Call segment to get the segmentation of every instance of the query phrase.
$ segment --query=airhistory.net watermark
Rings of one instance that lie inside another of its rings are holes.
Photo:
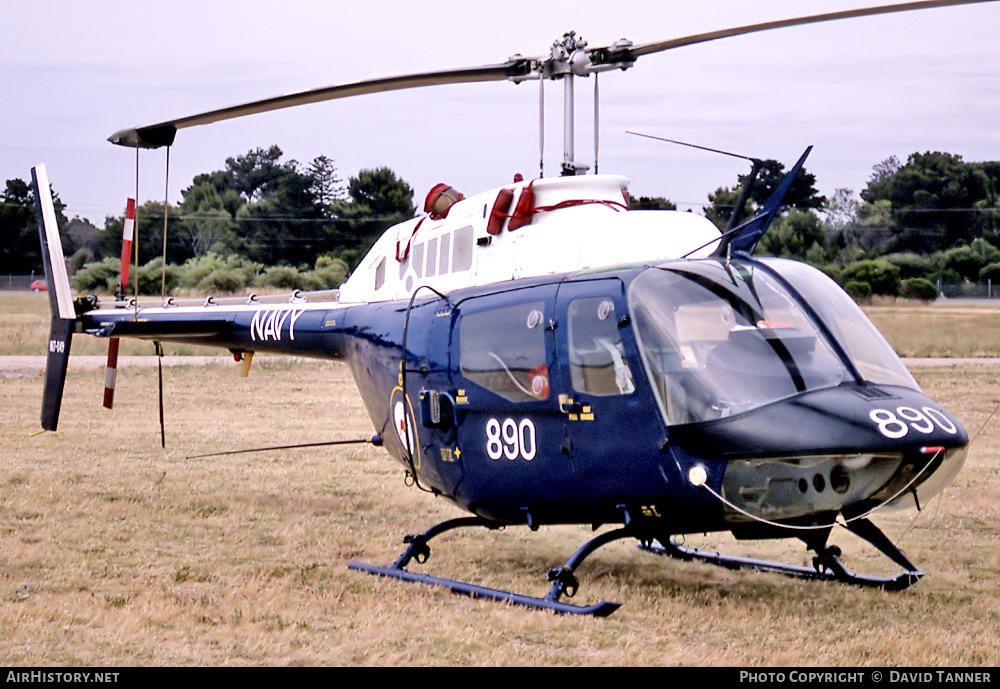
[[[34,670],[30,671],[21,671],[9,670],[6,674],[6,683],[62,683],[73,684],[96,683],[118,683],[119,672],[51,671]]]

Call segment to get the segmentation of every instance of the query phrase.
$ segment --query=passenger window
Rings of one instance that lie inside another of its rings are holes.
[[[454,232],[452,245],[453,247],[453,252],[451,268],[451,272],[459,272],[468,270],[472,267],[474,239],[472,226],[466,226]]]
[[[446,274],[450,272],[449,262],[450,256],[450,244],[451,234],[445,234],[440,239],[440,255],[438,269],[439,274]]]
[[[592,297],[573,300],[569,306],[569,359],[572,383],[574,390],[594,395],[608,395],[629,394],[635,390],[634,379],[627,361],[619,332],[618,321],[612,299],[605,297]]]
[[[424,243],[418,243],[418,244],[413,245],[411,252],[413,269],[419,279],[423,277],[424,261]]]
[[[486,311],[463,316],[460,325],[460,356],[462,373],[468,379],[513,402],[544,400],[549,397],[549,375],[546,362],[544,302],[533,302]]]
[[[426,245],[426,251],[427,255],[425,273],[423,274],[427,277],[432,277],[437,274],[438,242],[438,238],[431,238]]]

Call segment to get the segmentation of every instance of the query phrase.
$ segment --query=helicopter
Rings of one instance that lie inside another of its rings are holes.
[[[906,589],[924,575],[869,518],[877,509],[920,508],[949,484],[964,465],[970,437],[956,418],[925,395],[899,358],[853,300],[825,273],[797,261],[752,256],[811,151],[807,148],[763,206],[740,224],[759,160],[725,229],[692,212],[632,210],[626,177],[588,172],[574,157],[573,79],[631,67],[643,56],[698,43],[785,27],[995,0],[931,0],[802,17],[640,45],[624,39],[595,49],[571,32],[555,42],[547,56],[511,58],[499,64],[354,82],[282,96],[114,133],[110,142],[135,149],[170,147],[180,129],[288,107],[391,90],[483,81],[564,82],[564,152],[561,176],[523,179],[468,197],[444,183],[430,190],[421,215],[386,230],[335,295],[325,293],[141,303],[120,291],[110,303],[71,294],[45,166],[31,170],[52,313],[41,415],[43,430],[56,431],[73,334],[110,338],[108,381],[112,387],[117,338],[198,344],[229,350],[247,373],[256,352],[346,361],[376,433],[362,442],[386,448],[413,485],[470,513],[405,537],[406,548],[390,566],[351,562],[351,570],[449,588],[457,593],[567,614],[611,615],[621,603],[570,604],[580,585],[575,572],[593,551],[626,538],[652,554],[893,590]],[[610,525],[547,574],[550,592],[538,597],[412,571],[410,562],[426,563],[430,540],[455,529],[526,526],[531,530],[556,524]],[[739,539],[799,538],[814,554],[812,567],[705,552],[680,544],[685,533],[730,532]],[[862,575],[846,568],[828,537],[839,525],[873,546],[903,571],[893,576]]]

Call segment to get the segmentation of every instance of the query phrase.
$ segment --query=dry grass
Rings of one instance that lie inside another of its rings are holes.
[[[863,309],[902,357],[1000,357],[1000,300],[941,300],[928,304],[886,300],[867,306]]]
[[[965,469],[950,488],[920,514],[891,515],[876,520],[929,575],[907,592],[889,593],[667,561],[620,542],[601,550],[580,568],[581,590],[574,602],[622,601],[625,606],[607,620],[565,617],[454,596],[444,590],[386,580],[347,570],[354,558],[389,565],[402,549],[401,537],[460,512],[403,484],[402,471],[381,449],[354,446],[186,460],[205,451],[368,436],[373,431],[345,366],[266,359],[243,381],[232,366],[182,366],[166,371],[168,451],[159,449],[155,369],[122,370],[114,413],[101,409],[102,371],[70,372],[59,432],[29,437],[37,428],[42,379],[31,374],[0,378],[0,627],[6,665],[507,665],[996,666],[1000,661],[1000,419],[993,418],[974,443]],[[453,533],[434,542],[430,561],[419,569],[536,595],[547,593],[546,569],[562,562],[592,534],[584,527],[552,527],[531,533],[521,527],[493,533]],[[1000,367],[938,367],[915,371],[926,392],[957,414],[974,434],[1000,401]],[[809,553],[792,543],[735,544],[720,536],[694,543],[802,563]],[[851,567],[865,572],[881,567],[881,560],[847,536],[837,536]]]

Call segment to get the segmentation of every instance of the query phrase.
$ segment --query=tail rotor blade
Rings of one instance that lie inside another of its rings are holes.
[[[113,402],[117,369],[117,362],[119,350],[119,338],[110,338],[109,345],[106,370],[105,386],[103,404],[104,408],[109,409],[113,409]]]
[[[130,198],[127,202],[126,216],[124,221],[121,260],[120,279],[117,296],[123,297],[127,289],[131,259],[135,220],[135,200]],[[108,409],[113,409],[113,404],[119,347],[119,338],[110,338],[106,369],[106,374],[103,406]]]

